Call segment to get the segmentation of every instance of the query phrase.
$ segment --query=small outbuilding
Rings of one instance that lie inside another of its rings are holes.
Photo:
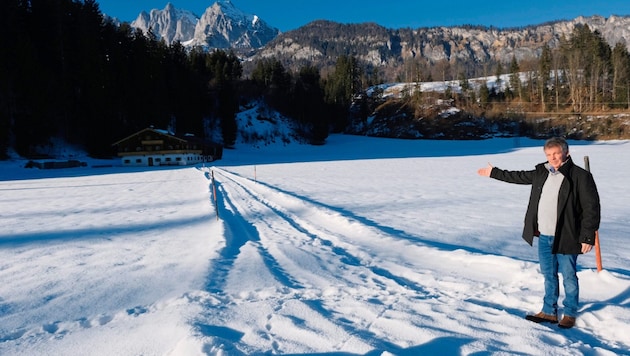
[[[155,129],[151,127],[135,133],[112,144],[112,146],[116,148],[118,156],[121,157],[123,166],[153,166],[176,165],[191,165],[206,162],[210,162],[221,158],[222,154],[222,146],[213,142],[188,134],[181,136],[176,135],[166,130]]]

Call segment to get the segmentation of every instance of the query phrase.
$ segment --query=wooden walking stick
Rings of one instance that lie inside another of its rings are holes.
[[[595,231],[595,243],[594,245],[595,249],[595,253],[597,268],[598,272],[601,272],[603,268],[602,266],[601,253],[600,245],[599,240],[599,235],[598,231]],[[589,157],[585,155],[584,159],[585,165],[585,169],[590,172],[590,164]]]

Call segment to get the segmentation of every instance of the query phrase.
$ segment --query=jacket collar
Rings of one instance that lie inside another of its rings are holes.
[[[557,171],[547,162],[541,164],[548,172],[553,173],[559,172],[565,175],[567,174],[569,170],[573,165],[572,157],[569,155],[566,160],[565,160]]]

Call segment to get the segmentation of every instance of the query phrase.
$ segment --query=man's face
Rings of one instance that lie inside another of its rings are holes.
[[[544,150],[546,156],[549,163],[554,169],[558,170],[563,162],[565,161],[568,155],[568,152],[564,153],[562,152],[562,148],[559,146],[554,146],[548,148]]]

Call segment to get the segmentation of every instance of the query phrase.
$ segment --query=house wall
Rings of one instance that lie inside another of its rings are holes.
[[[113,144],[116,148],[121,159],[123,166],[151,166],[174,165],[189,165],[213,161],[215,159],[220,159],[222,154],[222,147],[218,144],[189,135],[182,137],[176,137],[163,131],[147,128],[125,138]]]
[[[208,162],[212,161],[212,157],[194,153],[179,153],[175,154],[150,154],[134,155],[122,156],[122,166],[157,166],[180,165],[182,166],[187,165],[195,165],[193,164]]]

